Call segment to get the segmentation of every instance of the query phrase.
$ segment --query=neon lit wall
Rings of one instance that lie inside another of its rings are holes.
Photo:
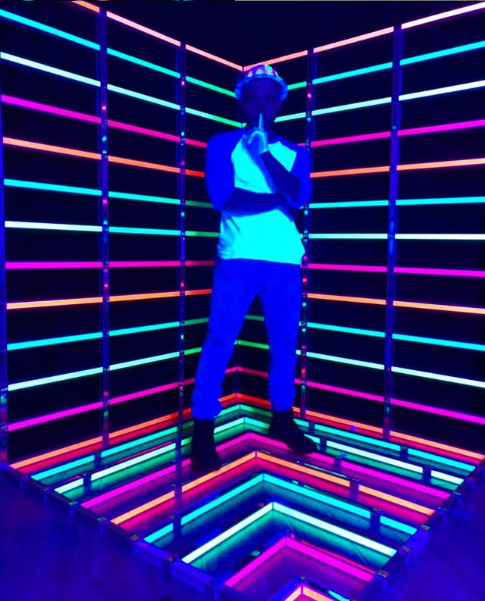
[[[7,258],[2,276],[2,399],[1,403],[2,459],[10,461],[91,436],[108,439],[110,431],[169,413],[182,413],[188,406],[198,358],[206,331],[219,220],[206,195],[203,179],[205,144],[212,134],[240,126],[232,90],[242,67],[84,2],[39,7],[29,3],[0,13],[1,117],[0,167],[4,177],[0,192],[6,217],[1,246]],[[478,446],[485,419],[483,407],[483,250],[483,146],[483,47],[484,2],[423,22],[413,22],[273,60],[292,90],[278,123],[282,135],[312,148],[314,192],[310,205],[297,217],[308,251],[304,265],[301,343],[296,405],[327,413],[455,443],[466,437],[468,447]],[[258,300],[244,323],[223,392],[267,398],[266,337]]]

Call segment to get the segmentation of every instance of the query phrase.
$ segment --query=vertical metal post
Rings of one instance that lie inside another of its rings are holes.
[[[7,336],[6,332],[7,322],[6,276],[5,235],[5,207],[3,161],[2,107],[1,100],[2,85],[0,78],[0,462],[7,463],[8,457],[8,384],[7,361]],[[1,74],[1,58],[0,60],[0,76]]]
[[[101,155],[98,170],[98,186],[101,191],[99,211],[99,223],[102,228],[99,252],[102,264],[102,271],[100,280],[102,301],[101,309],[102,353],[102,425],[102,448],[106,449],[109,445],[109,391],[109,329],[110,325],[109,312],[109,214],[108,199],[109,193],[108,170],[108,86],[107,59],[107,19],[105,6],[101,6],[97,18],[97,33],[100,50],[98,54],[98,78],[101,83],[98,93],[97,104],[98,114],[100,118],[100,125],[98,131],[98,148]]]
[[[311,229],[311,218],[309,207],[305,206],[304,210],[303,229],[303,242],[306,249],[306,252],[303,258],[302,271],[302,299],[301,322],[301,357],[300,355],[301,369],[300,404],[300,415],[301,419],[306,419],[307,399],[307,369],[308,361],[307,352],[308,336],[307,332],[308,310],[308,297],[309,285],[308,278],[309,274],[308,263],[309,241],[309,233]],[[314,139],[314,125],[313,112],[315,104],[314,89],[313,81],[315,77],[316,58],[313,50],[309,50],[307,58],[306,112],[305,129],[305,139],[306,147],[310,153],[310,170],[312,170],[313,158],[313,154],[311,148],[311,143]]]
[[[391,115],[389,195],[388,212],[388,244],[386,294],[385,354],[384,369],[384,401],[383,436],[388,439],[392,428],[392,400],[394,392],[394,376],[392,370],[394,358],[394,342],[393,335],[395,328],[395,310],[394,303],[396,296],[396,277],[395,270],[397,258],[396,236],[398,224],[397,200],[399,193],[399,177],[398,166],[400,159],[400,141],[398,133],[401,125],[401,104],[399,98],[402,88],[402,68],[400,62],[403,55],[403,32],[400,25],[395,27],[393,42],[392,94]]]
[[[182,444],[184,417],[184,405],[185,357],[184,353],[185,347],[185,287],[186,273],[185,269],[186,251],[186,219],[185,215],[186,207],[186,55],[186,47],[183,43],[177,51],[177,70],[180,75],[176,91],[177,103],[180,107],[178,123],[178,133],[180,141],[177,151],[177,160],[180,171],[177,182],[178,196],[180,201],[179,222],[180,237],[179,244],[180,265],[179,270],[179,288],[180,292],[179,301],[179,392],[178,417],[178,431],[176,443],[177,479],[175,494],[176,502],[180,500],[181,492],[181,484],[180,480],[182,463]],[[176,520],[174,526],[176,535],[180,520]]]

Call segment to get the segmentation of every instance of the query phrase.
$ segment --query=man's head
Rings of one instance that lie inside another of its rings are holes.
[[[259,120],[259,114],[263,114],[263,120],[265,129],[270,129],[281,108],[283,101],[286,97],[288,92],[286,84],[278,75],[276,71],[269,65],[257,65],[245,73],[244,77],[240,80],[236,88],[236,97],[239,101],[240,109],[246,122],[249,127],[257,127]]]

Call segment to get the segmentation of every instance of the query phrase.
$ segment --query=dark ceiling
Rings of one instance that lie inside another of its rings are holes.
[[[113,11],[151,27],[182,41],[241,64],[247,64],[320,45],[418,18],[467,5],[471,2],[411,1],[300,1],[296,2],[266,1],[205,1],[179,2],[156,0],[116,0],[109,3]]]

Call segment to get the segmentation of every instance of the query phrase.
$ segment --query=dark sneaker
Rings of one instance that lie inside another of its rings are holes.
[[[317,446],[313,440],[304,435],[294,420],[292,408],[284,411],[273,411],[269,432],[270,437],[285,443],[294,451],[305,454],[317,451]]]
[[[211,420],[193,419],[194,424],[191,447],[191,461],[192,465],[197,472],[205,473],[221,469],[221,460],[216,450],[214,435],[215,421]]]

